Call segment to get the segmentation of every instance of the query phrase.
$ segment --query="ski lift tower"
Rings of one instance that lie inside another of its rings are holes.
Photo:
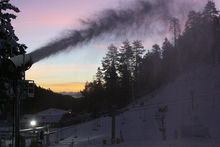
[[[166,106],[162,108],[157,109],[159,110],[155,112],[155,119],[158,125],[160,133],[161,131],[162,133],[162,139],[163,141],[166,140],[166,135],[165,120],[165,113],[168,112],[168,107]]]

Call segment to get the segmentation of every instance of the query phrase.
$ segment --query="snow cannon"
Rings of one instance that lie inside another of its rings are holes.
[[[23,54],[19,55],[12,57],[9,59],[3,59],[1,62],[1,68],[3,75],[4,76],[5,76],[10,79],[18,79],[22,78],[23,75],[24,77],[24,72],[29,69],[32,65],[33,64],[32,57],[30,55],[26,54]]]

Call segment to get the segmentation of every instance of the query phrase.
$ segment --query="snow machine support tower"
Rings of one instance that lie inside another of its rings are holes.
[[[21,136],[20,135],[20,100],[23,99],[24,99],[29,96],[29,94],[30,90],[32,95],[29,97],[33,97],[34,95],[34,82],[31,80],[29,80],[25,81],[25,71],[29,69],[31,67],[33,63],[32,58],[30,55],[26,54],[19,54],[21,55],[16,55],[6,59],[2,59],[0,64],[2,75],[2,77],[9,80],[12,84],[13,93],[14,94],[10,95],[13,99],[14,105],[14,110],[13,114],[14,120],[13,129],[15,132],[13,138],[15,138],[15,147],[19,147],[20,145]]]

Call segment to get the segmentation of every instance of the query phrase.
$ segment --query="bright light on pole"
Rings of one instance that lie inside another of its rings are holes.
[[[34,120],[33,120],[29,123],[34,127],[36,125],[36,121]]]

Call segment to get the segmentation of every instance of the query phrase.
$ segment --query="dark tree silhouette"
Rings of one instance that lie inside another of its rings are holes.
[[[172,18],[170,22],[170,26],[169,31],[171,32],[173,41],[174,41],[174,46],[177,47],[177,40],[181,32],[181,29],[179,19],[175,18]]]
[[[103,58],[102,65],[103,69],[102,69],[104,73],[104,77],[103,77],[106,82],[105,83],[105,87],[107,94],[107,103],[109,106],[110,108],[113,104],[114,106],[117,102],[118,94],[117,96],[118,78],[117,70],[118,60],[118,51],[117,47],[112,44],[108,46],[108,51],[106,55],[107,56]]]

